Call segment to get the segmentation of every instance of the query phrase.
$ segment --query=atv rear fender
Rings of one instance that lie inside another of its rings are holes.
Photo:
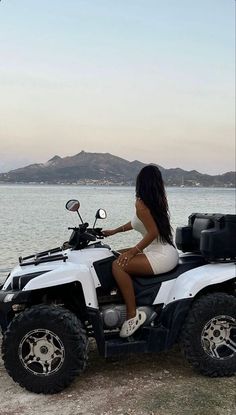
[[[188,271],[181,275],[176,279],[172,281],[168,281],[166,286],[163,283],[155,301],[162,300],[163,303],[168,304],[174,301],[177,301],[182,299],[193,298],[201,291],[205,289],[214,285],[218,285],[225,282],[234,280],[234,278],[236,282],[236,268],[234,263],[211,263]],[[167,285],[171,283],[171,287]]]

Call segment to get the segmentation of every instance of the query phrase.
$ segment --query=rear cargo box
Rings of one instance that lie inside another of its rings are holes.
[[[184,252],[199,252],[206,258],[211,261],[220,260],[236,259],[236,215],[226,214],[209,214],[195,213],[189,216],[188,226],[177,228],[176,233],[176,246]]]

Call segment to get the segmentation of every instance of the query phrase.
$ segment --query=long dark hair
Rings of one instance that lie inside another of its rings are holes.
[[[159,233],[161,242],[166,243],[173,245],[172,230],[170,224],[168,203],[161,173],[158,167],[154,165],[147,165],[140,171],[136,179],[136,197],[141,199],[144,203],[149,209],[156,224],[158,228]]]

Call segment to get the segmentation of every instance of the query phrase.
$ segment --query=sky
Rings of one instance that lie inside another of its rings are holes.
[[[234,42],[234,0],[40,0],[1,0],[0,5],[0,172],[35,162],[45,162],[55,155],[64,156],[77,154],[82,150],[92,152],[108,152],[132,161],[136,159],[147,163],[154,162],[166,168],[179,167],[189,170],[195,169],[203,173],[218,174],[235,169],[235,142],[234,73],[235,67]]]

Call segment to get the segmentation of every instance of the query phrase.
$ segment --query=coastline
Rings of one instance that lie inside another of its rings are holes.
[[[41,187],[48,186],[56,186],[58,187],[63,186],[70,187],[68,186],[91,187],[98,187],[96,188],[105,187],[119,187],[123,188],[127,187],[131,188],[135,186],[134,184],[122,183],[73,183],[75,182],[70,183],[60,182],[62,183],[44,182],[0,182],[0,186],[38,186],[36,187],[43,186]],[[227,184],[220,186],[221,185],[214,186],[216,185],[203,186],[205,185],[177,185],[165,184],[165,188],[188,189],[192,188],[199,189],[211,189],[209,188],[216,189],[226,189],[235,190],[236,186],[232,185],[227,185]]]

